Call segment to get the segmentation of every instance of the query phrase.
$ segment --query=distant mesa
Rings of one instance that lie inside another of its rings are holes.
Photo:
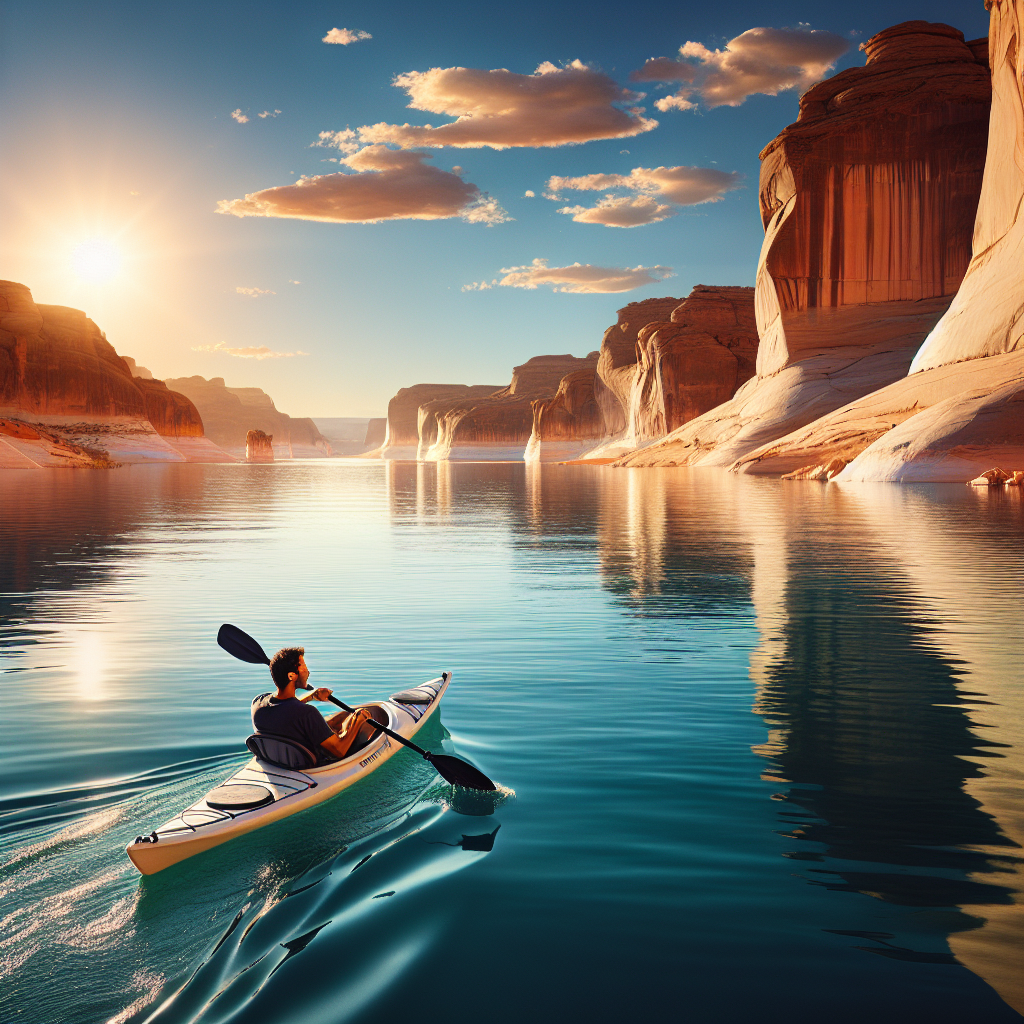
[[[444,384],[419,384],[399,390],[389,403],[385,439],[379,455],[383,458],[393,460],[416,459],[420,450],[419,415],[421,407],[433,401],[467,399],[487,396],[499,389],[501,385],[483,385],[475,386]]]
[[[136,462],[235,461],[204,435],[203,421],[194,405],[183,395],[171,391],[161,382],[134,375],[135,362],[120,357],[94,322],[82,311],[60,306],[36,304],[27,285],[0,280],[0,415],[8,425],[0,435],[0,468],[38,468],[56,466],[103,466]]]
[[[372,418],[368,421],[364,442],[367,448],[371,448],[378,447],[384,443],[387,432],[387,417],[378,417]]]
[[[208,437],[230,452],[244,458],[248,431],[257,430],[274,437],[273,447],[276,459],[325,457],[333,453],[330,444],[310,418],[294,418],[278,411],[271,397],[258,388],[233,388],[227,386],[224,379],[219,377],[208,379],[198,376],[168,379],[163,383],[186,396],[201,413]]]

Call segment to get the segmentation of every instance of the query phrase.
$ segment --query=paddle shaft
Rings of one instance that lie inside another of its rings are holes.
[[[412,749],[425,758],[430,758],[430,753],[411,741],[405,738],[379,723],[371,719],[367,724],[371,725],[396,741]],[[344,703],[331,695],[329,698],[330,702],[342,709],[350,713],[355,713],[354,709]]]

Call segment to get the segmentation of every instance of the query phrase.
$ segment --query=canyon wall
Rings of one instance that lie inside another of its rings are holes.
[[[28,286],[3,280],[0,284],[0,417],[32,426],[28,431],[12,428],[4,434],[0,465],[24,465],[25,460],[44,466],[82,464],[91,460],[99,464],[146,461],[233,461],[230,457],[205,437],[203,422],[195,406],[184,395],[171,391],[161,382],[132,375],[136,364],[119,356],[95,323],[78,309],[35,303]]]
[[[972,260],[955,299],[915,355],[909,375],[767,445],[750,452],[736,467],[749,473],[810,472],[829,464],[838,481],[966,481],[993,467],[1024,468],[1024,220],[1024,57],[1018,43],[1024,34],[1024,0],[996,0],[989,4],[991,23],[988,51],[992,65],[993,98],[986,165],[974,233]]]
[[[574,372],[595,372],[599,354],[595,351],[581,359],[568,354],[537,356],[514,368],[511,382],[508,386],[485,396],[457,399],[436,399],[420,406],[418,419],[419,447],[418,457],[427,461],[460,460],[519,461],[524,459],[533,430],[535,401],[554,398],[563,379]]]
[[[222,377],[207,379],[197,376],[169,379],[164,382],[168,387],[187,396],[199,410],[208,436],[219,445],[239,456],[245,456],[247,434],[251,430],[257,430],[273,436],[274,455],[277,459],[323,457],[331,454],[331,447],[310,418],[293,418],[277,410],[272,399],[259,388],[229,388]]]
[[[574,371],[562,378],[554,395],[547,399],[536,399],[531,402],[532,426],[530,436],[523,457],[526,462],[563,461],[579,458],[606,438],[605,420],[596,393],[598,379],[596,367]]]
[[[949,26],[916,21],[888,28],[865,43],[866,66],[846,70],[812,88],[801,98],[799,119],[761,152],[760,204],[766,233],[757,270],[755,305],[760,342],[755,376],[739,389],[733,399],[673,431],[665,440],[621,461],[625,465],[731,465],[760,447],[904,376],[917,349],[944,313],[968,266],[975,213],[982,181],[991,90],[983,40],[965,44],[962,34]]]
[[[436,400],[450,400],[471,399],[487,396],[499,389],[500,385],[420,384],[401,389],[389,402],[385,436],[380,452],[367,454],[371,457],[375,455],[390,460],[417,460],[420,447],[420,407]]]

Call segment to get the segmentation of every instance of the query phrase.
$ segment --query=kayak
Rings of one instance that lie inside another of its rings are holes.
[[[403,747],[383,733],[378,731],[372,739],[346,758],[328,765],[300,770],[261,760],[257,755],[195,803],[146,836],[139,836],[125,848],[129,859],[142,874],[151,875],[181,861],[325,801],[369,775]],[[451,673],[446,673],[413,689],[393,694],[388,700],[355,705],[369,709],[375,721],[410,740],[436,710],[451,678]]]

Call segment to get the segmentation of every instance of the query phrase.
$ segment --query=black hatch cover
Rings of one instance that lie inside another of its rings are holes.
[[[436,695],[433,691],[426,688],[416,688],[397,693],[392,695],[390,699],[395,702],[410,705],[423,705],[428,704],[433,700]]]
[[[217,788],[207,795],[206,801],[209,806],[217,809],[232,810],[242,810],[255,808],[273,801],[273,794],[266,788],[260,785],[242,784],[226,784]]]

